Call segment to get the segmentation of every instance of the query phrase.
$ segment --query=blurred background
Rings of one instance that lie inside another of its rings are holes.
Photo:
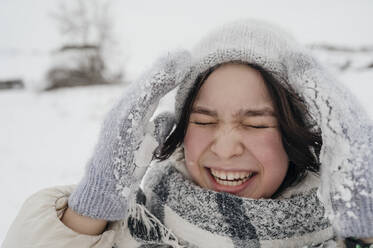
[[[0,193],[2,200],[0,215],[0,244],[4,238],[6,232],[26,198],[40,189],[56,185],[77,183],[83,175],[85,163],[89,158],[98,137],[99,128],[105,114],[125,90],[127,86],[161,54],[179,48],[190,48],[210,29],[224,23],[242,18],[255,18],[269,21],[285,28],[314,53],[340,80],[356,94],[371,116],[373,115],[373,14],[373,0],[316,0],[312,1],[294,0],[202,0],[177,1],[167,0],[150,1],[104,0],[34,0],[0,0]],[[161,108],[172,108],[172,97],[161,102]]]

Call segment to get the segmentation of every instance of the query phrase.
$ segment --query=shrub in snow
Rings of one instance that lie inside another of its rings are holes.
[[[52,66],[47,73],[47,80],[50,84],[45,88],[48,90],[63,87],[104,84],[112,84],[121,82],[122,75],[120,72],[116,74],[111,74],[107,72],[105,63],[100,53],[100,47],[95,45],[68,45],[70,46],[65,46],[61,49],[53,54],[52,59]]]
[[[13,89],[18,88],[16,89],[23,88],[24,88],[24,85],[22,80],[20,79],[9,79],[5,80],[0,80],[0,90],[5,89]]]

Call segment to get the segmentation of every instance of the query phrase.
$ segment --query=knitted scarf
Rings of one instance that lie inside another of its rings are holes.
[[[143,186],[144,191],[140,191],[137,195],[137,208],[131,213],[127,223],[132,237],[144,246],[139,247],[159,247],[158,245],[167,244],[173,247],[226,247],[327,247],[333,240],[333,232],[329,222],[324,216],[325,211],[317,196],[318,177],[310,174],[297,187],[288,190],[276,199],[261,199],[257,200],[245,198],[222,192],[216,192],[201,188],[191,181],[182,162],[169,162],[153,165],[146,175]]]

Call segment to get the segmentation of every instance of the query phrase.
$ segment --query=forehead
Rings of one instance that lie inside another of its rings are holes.
[[[205,81],[197,95],[194,105],[200,105],[216,109],[217,111],[227,109],[235,110],[244,108],[248,109],[255,108],[261,108],[266,107],[273,108],[272,101],[264,80],[260,72],[247,65],[239,64],[225,64],[213,71]]]

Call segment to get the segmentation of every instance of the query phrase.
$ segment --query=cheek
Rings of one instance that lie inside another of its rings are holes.
[[[283,146],[280,132],[274,129],[273,131],[257,137],[251,137],[251,141],[249,145],[251,146],[251,151],[260,163],[261,171],[260,183],[258,197],[269,198],[275,193],[280,186],[284,179],[286,175],[288,168],[288,157],[286,152]]]
[[[277,129],[269,132],[261,135],[256,136],[252,136],[245,140],[249,140],[247,146],[249,146],[251,150],[267,172],[271,172],[272,176],[277,174],[280,178],[286,174],[288,163],[288,157],[286,152],[283,146],[280,132]]]
[[[184,139],[184,148],[186,168],[193,179],[196,183],[202,187],[207,188],[206,179],[206,174],[204,173],[204,169],[199,163],[208,149],[210,143],[212,139],[212,132],[204,128],[193,126],[195,125],[190,125],[187,130],[186,135]]]
[[[184,139],[184,147],[185,157],[186,163],[188,167],[193,166],[197,166],[198,162],[202,155],[205,150],[207,149],[211,135],[207,131],[200,128],[192,125],[188,127],[185,138]]]

